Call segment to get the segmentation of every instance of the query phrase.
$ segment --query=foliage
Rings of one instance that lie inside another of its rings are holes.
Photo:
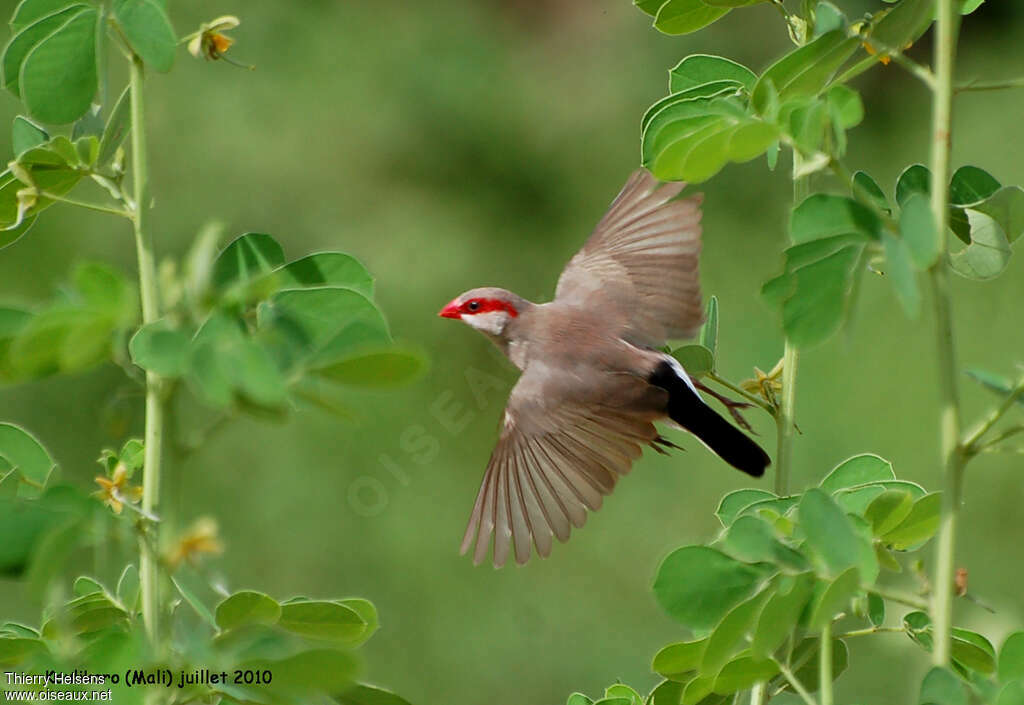
[[[947,268],[969,280],[990,280],[1001,274],[1024,227],[1024,189],[1005,185],[980,167],[962,166],[936,187],[929,168],[917,163],[903,169],[890,195],[867,173],[847,169],[848,132],[863,120],[865,107],[851,80],[876,64],[898,63],[950,100],[951,82],[903,54],[943,13],[934,0],[899,0],[853,23],[830,1],[804,0],[798,13],[772,0],[796,48],[758,73],[725,57],[698,54],[685,57],[669,73],[669,95],[648,108],[641,121],[641,161],[663,180],[705,181],[731,162],[745,162],[764,155],[773,170],[781,146],[793,151],[794,200],[782,273],[763,284],[762,294],[779,312],[788,346],[811,347],[831,337],[846,321],[866,270],[885,275],[904,313],[913,318],[921,311],[920,275],[939,276]],[[910,556],[931,548],[930,541],[958,502],[896,477],[889,462],[866,453],[839,463],[817,486],[797,494],[748,488],[725,495],[716,512],[723,530],[710,544],[685,546],[669,553],[659,568],[652,588],[659,605],[693,636],[658,650],[651,668],[665,679],[645,697],[618,683],[596,702],[577,692],[568,699],[570,705],[593,703],[713,705],[733,702],[749,688],[753,705],[790,690],[809,705],[832,704],[832,683],[848,666],[850,639],[897,630],[935,657],[936,665],[921,682],[920,703],[966,703],[970,697],[993,703],[1017,702],[1024,689],[1017,663],[1024,632],[1012,633],[998,652],[985,636],[965,629],[940,627],[929,598],[933,588],[913,561],[919,590],[909,593],[889,585],[886,576],[907,571]],[[781,364],[738,385],[725,380],[718,371],[718,303],[712,297],[699,342],[671,351],[686,369],[745,398],[729,407],[738,423],[746,425],[736,408],[757,405],[772,415],[780,430],[780,453],[788,420],[779,396],[792,381]],[[993,449],[1022,430],[1018,424],[992,436],[993,427],[1024,397],[1023,384],[981,369],[968,373],[1003,400],[971,433],[951,441],[953,473],[977,453]],[[637,7],[654,18],[654,27],[667,34],[690,34],[732,12],[770,0],[636,0]],[[948,139],[936,138],[932,163],[946,164],[949,150]],[[810,179],[832,175],[837,187],[810,193]],[[936,561],[948,567],[952,558],[948,541]],[[981,2],[957,2],[960,13],[969,15]],[[933,647],[948,639],[948,658]]]
[[[248,232],[219,249],[217,227],[206,228],[182,262],[163,261],[158,289],[146,212],[150,205],[146,174],[143,72],[171,70],[180,43],[196,44],[207,59],[222,59],[231,42],[218,31],[238,27],[237,17],[218,18],[179,42],[163,0],[21,0],[11,18],[12,36],[0,57],[0,83],[24,104],[27,116],[17,116],[12,127],[14,158],[0,177],[0,248],[24,236],[42,211],[59,202],[126,218],[134,227],[140,269],[138,287],[117,270],[102,263],[82,262],[49,304],[0,307],[0,382],[24,382],[114,362],[145,388],[146,439],[127,439],[119,450],[103,449],[93,495],[58,481],[53,457],[28,430],[0,422],[0,573],[23,580],[45,603],[37,626],[8,622],[0,626],[0,664],[22,673],[80,670],[105,676],[115,702],[291,703],[296,702],[405,703],[398,695],[355,680],[362,670],[358,649],[380,626],[375,606],[363,598],[317,600],[299,596],[282,601],[252,590],[231,591],[203,565],[204,556],[223,552],[215,521],[203,517],[172,539],[162,527],[168,518],[158,505],[164,411],[175,407],[185,389],[227,421],[239,412],[280,419],[302,404],[344,414],[346,390],[384,388],[409,382],[424,369],[421,353],[393,341],[385,318],[373,300],[373,279],[360,262],[343,252],[320,252],[287,262],[281,245],[270,235]],[[130,84],[107,105],[107,53],[118,49],[130,62]],[[94,571],[69,583],[63,574],[84,553],[94,556]],[[168,426],[178,460],[187,452]],[[66,690],[96,690],[96,683],[81,683]]]

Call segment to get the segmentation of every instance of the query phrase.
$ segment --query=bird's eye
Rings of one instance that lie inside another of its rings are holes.
[[[473,300],[467,303],[467,309],[472,312],[476,312],[480,307],[480,302],[476,300]]]

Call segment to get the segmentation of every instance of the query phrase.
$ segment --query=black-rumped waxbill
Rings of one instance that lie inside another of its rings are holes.
[[[511,548],[518,563],[527,562],[534,544],[540,556],[549,556],[553,537],[565,542],[572,526],[583,526],[587,510],[596,511],[646,445],[659,450],[674,445],[658,433],[653,422],[665,420],[689,431],[726,462],[752,476],[762,476],[770,457],[752,440],[707,405],[682,365],[659,349],[669,339],[693,337],[704,320],[697,265],[701,246],[701,196],[676,200],[685,183],[659,185],[649,172],[641,168],[632,174],[581,250],[571,259],[560,276],[553,301],[537,305],[501,288],[474,288],[455,298],[438,313],[442,317],[459,319],[488,336],[522,372],[509,397],[499,438],[484,476],[461,547],[464,554],[475,541],[474,563],[484,561],[493,535],[493,565],[503,566]]]

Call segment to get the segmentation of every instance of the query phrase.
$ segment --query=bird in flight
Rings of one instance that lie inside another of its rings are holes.
[[[553,301],[537,305],[505,289],[490,287],[471,289],[449,302],[438,315],[462,321],[489,337],[522,372],[507,402],[499,439],[488,464],[461,547],[463,555],[475,542],[474,564],[484,561],[493,538],[493,564],[503,566],[511,550],[520,565],[529,559],[532,545],[543,558],[549,555],[553,537],[565,542],[572,528],[584,525],[587,510],[596,511],[646,445],[660,452],[676,445],[659,434],[654,421],[667,421],[685,429],[731,466],[758,478],[770,462],[768,455],[752,440],[704,402],[694,381],[674,358],[660,350],[667,340],[694,336],[704,320],[697,261],[701,247],[701,196],[677,199],[684,183],[659,184],[645,168],[633,172],[581,250],[570,260],[560,276]],[[733,407],[744,405],[717,397]]]

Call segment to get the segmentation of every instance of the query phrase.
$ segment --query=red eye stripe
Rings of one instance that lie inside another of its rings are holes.
[[[505,311],[512,317],[518,317],[518,311],[508,302],[497,299],[471,299],[460,306],[460,313],[471,315],[487,313],[498,311]],[[470,308],[470,303],[477,303],[477,308]]]

